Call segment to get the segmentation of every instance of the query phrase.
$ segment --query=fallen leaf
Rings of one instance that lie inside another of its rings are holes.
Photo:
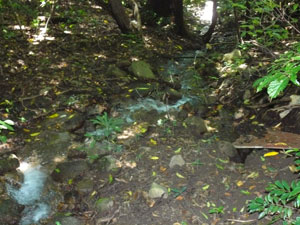
[[[280,145],[279,146],[285,145],[283,146],[287,146],[287,144],[283,142],[279,142],[274,144],[276,146]]]
[[[56,118],[60,115],[58,113],[54,113],[56,114],[53,114],[49,116],[47,117],[51,119],[53,118]]]
[[[176,196],[176,200],[180,201],[184,199],[185,198],[181,195],[180,194],[177,198]]]
[[[239,188],[241,186],[245,183],[243,181],[237,181],[237,183],[236,183]]]
[[[201,188],[204,190],[206,190],[211,186],[208,184],[203,187]]]
[[[295,165],[291,165],[290,167],[289,165],[289,170],[294,173],[298,173],[299,171]]]
[[[156,156],[151,156],[150,159],[153,160],[158,160],[160,158]]]
[[[25,128],[22,130],[25,132],[30,132],[30,130]]]
[[[181,147],[176,150],[173,152],[177,154],[180,153],[182,148]]]
[[[30,136],[33,137],[40,135],[40,132],[35,132],[37,133],[31,133]]]
[[[278,152],[272,151],[274,152],[269,152],[264,154],[264,157],[268,157],[275,156],[279,154]]]
[[[249,187],[249,190],[253,190],[256,186],[257,185],[253,185]]]
[[[247,180],[249,178],[254,179],[258,177],[259,175],[259,173],[257,172],[253,172],[247,176]]]
[[[151,138],[150,141],[151,144],[153,145],[157,145],[157,141],[155,141],[155,140]]]
[[[167,168],[166,168],[162,166],[160,166],[160,172],[165,172]]]
[[[255,114],[254,116],[253,114],[250,118],[250,120],[252,120],[256,118]]]
[[[181,178],[185,178],[185,177],[181,175],[181,174],[177,172],[176,175],[177,177]]]

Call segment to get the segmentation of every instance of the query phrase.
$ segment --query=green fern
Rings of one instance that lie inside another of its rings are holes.
[[[267,75],[257,80],[253,83],[253,87],[255,87],[258,93],[267,87],[267,93],[271,99],[276,98],[283,91],[284,91],[287,86],[291,81],[295,86],[300,86],[299,80],[297,80],[300,69],[300,43],[297,43],[292,46],[291,50],[287,52],[280,56],[280,58],[274,61],[268,71]]]
[[[292,216],[295,211],[300,208],[300,181],[293,181],[290,185],[285,181],[278,181],[278,180],[273,183],[271,183],[267,186],[266,190],[269,194],[264,197],[258,197],[251,201],[248,205],[248,211],[251,213],[260,212],[258,219],[261,219],[267,215],[277,216],[276,220],[281,219],[283,220],[284,224],[295,224],[299,225],[300,218],[292,219]]]

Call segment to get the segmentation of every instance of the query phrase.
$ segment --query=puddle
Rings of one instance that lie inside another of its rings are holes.
[[[22,211],[23,216],[20,225],[28,225],[36,223],[41,219],[47,217],[50,211],[50,207],[45,203],[43,201],[41,198],[43,192],[44,186],[47,176],[41,169],[41,166],[31,167],[29,163],[22,162],[20,167],[20,171],[24,174],[24,179],[19,189],[7,184],[7,188],[8,194],[16,200],[20,204],[25,206],[23,213]]]

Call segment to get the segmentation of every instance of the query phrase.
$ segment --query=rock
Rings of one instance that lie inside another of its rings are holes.
[[[159,83],[155,82],[151,82],[153,83],[132,83],[129,87],[128,91],[128,95],[130,95],[132,99],[136,98],[147,97],[151,95],[156,90],[159,88]]]
[[[148,79],[152,79],[156,80],[157,78],[152,71],[150,65],[147,63],[143,61],[133,61],[129,69],[137,78]]]
[[[223,59],[224,62],[231,63],[235,60],[239,58],[241,58],[242,55],[240,50],[236,49],[235,48],[232,52],[224,54]]]
[[[79,113],[76,113],[74,114],[69,118],[68,119],[64,124],[63,127],[64,129],[70,132],[73,132],[83,127],[84,123],[86,119],[84,115]]]
[[[244,117],[245,116],[244,109],[243,108],[239,108],[241,109],[237,109],[239,110],[235,112],[234,115],[234,119],[237,120],[238,120]]]
[[[109,66],[106,72],[106,75],[109,77],[113,76],[127,83],[131,81],[130,80],[126,72],[122,70],[115,65],[109,65]]]
[[[93,182],[90,178],[86,178],[77,183],[77,186],[76,186],[79,193],[86,194],[92,192],[93,190],[94,183]]]
[[[69,132],[60,132],[48,130],[45,130],[41,132],[42,133],[38,136],[39,140],[40,141],[36,141],[26,144],[26,145],[23,150],[19,153],[18,154],[22,156],[22,155],[26,156],[31,152],[33,152],[39,156],[42,162],[48,162],[55,161],[53,160],[58,158],[61,160],[65,158],[66,158],[68,149],[72,142],[73,137],[72,136]],[[53,164],[51,165],[49,164],[48,166],[53,166]]]
[[[206,132],[207,132],[207,128],[205,123],[203,119],[201,117],[193,116],[191,117],[189,117],[186,119],[184,121],[186,125],[188,130],[195,136],[198,137],[202,135]]]
[[[105,170],[108,172],[115,170],[119,168],[116,163],[117,163],[117,161],[113,156],[109,155],[102,158],[105,160]]]
[[[131,116],[133,120],[133,121],[138,122],[147,122],[151,124],[152,123],[156,123],[159,118],[160,118],[160,114],[154,109],[149,111],[145,109],[139,109],[135,111],[134,111]]]
[[[165,90],[165,94],[166,93],[168,94],[168,98],[171,100],[178,100],[182,98],[182,93],[181,93],[175,89],[173,88],[168,88]]]
[[[168,196],[168,192],[167,188],[160,185],[154,182],[154,184],[153,182],[149,191],[149,197],[152,198],[162,198],[160,197],[167,198]]]
[[[114,203],[112,199],[108,198],[101,198],[97,200],[95,204],[96,209],[101,213],[102,213],[111,209],[114,205]]]
[[[219,141],[218,143],[218,147],[219,151],[226,155],[227,157],[232,158],[236,156],[237,155],[237,151],[232,144],[232,143],[225,141]]]
[[[79,160],[77,161],[63,162],[58,164],[56,167],[56,169],[52,172],[51,176],[54,181],[59,182],[68,182],[68,180],[73,179],[79,175],[84,174],[84,172],[88,171],[89,169],[87,162],[83,160]]]
[[[62,216],[58,217],[57,217],[53,219],[49,222],[48,221],[47,225],[59,224],[58,223],[55,222],[58,222],[62,225],[79,225],[86,224],[83,221],[75,217],[71,216],[65,216],[61,217]]]
[[[18,159],[12,155],[10,157],[6,158],[4,158],[0,159],[0,175],[3,175],[4,173],[12,171],[19,167],[20,164],[19,163]]]
[[[174,155],[171,159],[169,165],[170,168],[172,168],[176,166],[180,166],[180,167],[186,164],[185,163],[185,162],[181,155]]]
[[[21,212],[23,211],[24,207],[24,206],[17,204],[14,200],[5,198],[6,197],[1,197],[0,200],[0,224],[3,225],[12,225],[19,224],[19,222],[21,218]]]
[[[211,105],[212,105],[216,104],[218,100],[217,96],[211,95],[210,95],[206,97],[206,104]]]
[[[131,65],[131,61],[126,59],[119,59],[121,60],[117,62],[116,65],[118,67],[123,69],[127,68]]]
[[[251,94],[250,90],[246,90],[244,93],[243,98],[244,101],[251,98]]]

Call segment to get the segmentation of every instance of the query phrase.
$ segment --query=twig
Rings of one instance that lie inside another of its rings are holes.
[[[258,221],[256,220],[245,220],[231,219],[227,219],[227,221],[235,222],[244,223],[248,223]]]

